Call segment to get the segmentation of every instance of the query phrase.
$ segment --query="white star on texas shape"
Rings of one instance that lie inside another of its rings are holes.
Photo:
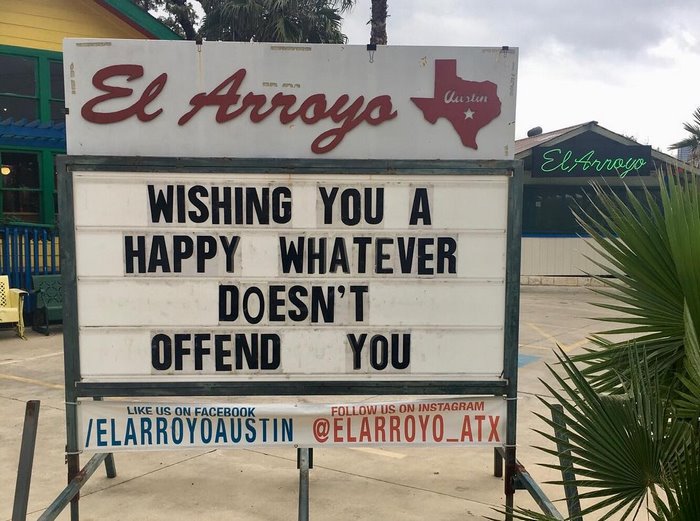
[[[470,109],[466,109],[468,110],[464,112],[465,116],[465,119],[473,119],[473,117],[475,113]]]

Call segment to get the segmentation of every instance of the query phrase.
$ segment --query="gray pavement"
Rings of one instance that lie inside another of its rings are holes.
[[[116,455],[118,477],[109,480],[100,468],[82,490],[81,520],[169,520],[178,519],[297,520],[298,474],[294,449],[212,450],[128,453]],[[310,510],[312,519],[353,520],[357,519],[396,520],[468,520],[497,515],[493,510],[504,503],[502,479],[492,476],[492,449],[421,448],[359,449],[316,449],[310,483]],[[24,412],[27,399],[42,400],[28,519],[35,520],[65,486],[66,470],[64,463],[65,430],[63,384],[62,336],[59,325],[47,338],[29,329],[26,342],[16,337],[11,330],[0,330],[0,402],[5,420],[0,423],[0,521],[10,521]],[[575,287],[523,287],[521,301],[518,445],[518,457],[553,500],[563,497],[560,487],[543,484],[547,479],[557,479],[556,473],[537,465],[549,459],[531,446],[544,442],[532,429],[543,427],[532,412],[545,410],[537,397],[545,392],[538,378],[549,378],[545,364],[555,360],[552,350],[558,344],[568,353],[578,352],[588,344],[587,337],[603,325],[587,318],[600,312],[586,302],[600,299],[589,290]],[[538,509],[525,491],[516,493],[516,505]],[[312,397],[313,401],[338,401],[337,397]],[[249,403],[271,401],[264,398],[250,398]],[[58,519],[69,519],[68,508]],[[280,398],[286,404],[295,401],[290,398]],[[556,505],[565,514],[565,504]]]

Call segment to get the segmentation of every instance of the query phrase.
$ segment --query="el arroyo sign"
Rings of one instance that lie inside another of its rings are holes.
[[[484,397],[361,405],[284,406],[106,403],[78,400],[79,433],[68,449],[103,450],[271,445],[499,445],[515,435],[506,433],[506,409],[514,411],[514,384],[507,383],[517,355],[507,295],[514,265],[509,256],[518,238],[510,205],[515,179],[509,166],[513,158],[517,53],[516,49],[403,47],[380,48],[371,61],[364,47],[212,43],[66,40],[64,55],[69,163],[61,178],[72,197],[62,221],[62,237],[73,246],[75,292],[69,327],[78,341],[67,350],[67,367],[80,369],[66,378],[96,386],[95,397],[114,384],[147,390],[157,396],[183,392],[184,384],[219,385],[228,392],[236,384],[273,388],[272,384],[342,383],[357,392],[363,384],[400,383],[405,393],[439,381],[460,390],[475,381]],[[370,174],[356,170],[366,164],[346,159],[382,159]],[[67,403],[75,402],[71,385],[67,387]]]
[[[370,63],[364,48],[347,46],[302,46],[241,44],[234,53],[220,43],[205,42],[200,49],[188,42],[93,41],[68,40],[63,58],[68,64],[68,153],[73,154],[233,157],[281,157],[351,159],[512,159],[517,65],[517,50],[398,47],[382,48]],[[330,62],[343,75],[327,74]],[[415,147],[416,136],[421,138],[421,147]]]

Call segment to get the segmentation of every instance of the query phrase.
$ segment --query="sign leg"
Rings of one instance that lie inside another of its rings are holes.
[[[494,468],[493,472],[495,477],[503,477],[503,458],[501,454],[497,448],[494,448]]]
[[[298,517],[299,521],[309,521],[309,479],[310,457],[310,449],[306,448],[298,449],[299,473],[299,490]]]
[[[80,470],[79,454],[67,454],[68,474],[68,483],[69,485],[78,474]],[[70,507],[71,521],[79,521],[79,493],[78,491],[71,500]]]
[[[516,468],[516,462],[515,447],[505,447],[505,477],[504,481],[506,501],[506,521],[513,521],[514,496],[515,492]]]
[[[12,519],[14,521],[24,521],[26,517],[35,448],[40,402],[36,400],[27,401],[26,407],[24,424],[21,444],[17,478],[15,492]]]
[[[67,391],[66,395],[71,397],[66,400],[67,440],[66,448],[67,480],[69,486],[80,472],[80,458],[78,450],[78,435],[77,402],[74,394]],[[71,500],[70,508],[71,514],[71,521],[79,521],[79,491]]]
[[[107,455],[105,452],[100,454],[95,454],[87,463],[84,468],[77,472],[75,478],[71,480],[67,486],[51,504],[46,509],[37,521],[52,521],[56,519],[67,505],[75,498],[78,497],[80,490],[91,476],[103,463]],[[71,516],[78,515],[77,504],[75,508],[71,506]]]
[[[571,451],[566,448],[569,442],[565,428],[555,427],[555,436],[557,439],[557,451],[559,454],[559,460],[562,467],[562,479],[570,484],[564,486],[568,512],[569,516],[572,521],[582,521],[580,504],[577,486],[571,483],[575,479],[575,475],[571,458]],[[566,417],[562,406],[557,404],[552,406],[552,417],[555,424],[563,426],[566,422]]]
[[[117,475],[115,462],[113,453],[109,453],[106,457],[104,461],[106,474],[108,478],[113,478]],[[103,397],[93,397],[93,401],[103,401]]]
[[[117,475],[115,462],[113,453],[109,453],[105,459],[105,468],[106,474],[108,478],[113,478]]]

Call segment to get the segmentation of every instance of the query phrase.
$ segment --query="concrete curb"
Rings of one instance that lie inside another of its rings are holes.
[[[562,286],[585,287],[595,286],[596,287],[601,287],[605,285],[602,282],[592,277],[586,276],[521,276],[521,285],[528,286]]]

